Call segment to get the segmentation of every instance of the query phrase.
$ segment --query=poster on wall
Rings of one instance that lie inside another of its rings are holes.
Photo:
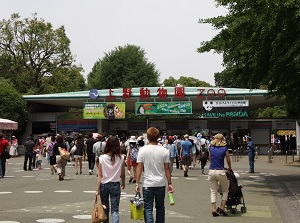
[[[97,131],[97,120],[84,120],[83,117],[82,113],[64,113],[66,114],[61,114],[57,116],[57,123],[52,123],[50,123],[50,127],[52,128],[53,127],[54,128],[56,127],[58,132],[64,131],[69,132],[75,131],[79,132],[86,131],[90,131],[92,132]],[[51,126],[51,124],[52,124],[52,127]]]
[[[83,115],[84,119],[125,119],[125,102],[90,102],[88,103],[84,103],[83,110]]]
[[[247,100],[205,100],[207,101],[203,101],[203,117],[209,118],[207,117],[216,118],[214,117],[221,118],[221,117],[228,118],[232,118],[236,117],[238,118],[245,117],[249,117],[249,110],[248,112],[249,105],[249,101]]]
[[[163,115],[172,114],[192,114],[192,102],[188,101],[186,102],[140,102],[136,102],[135,105],[135,114],[138,115],[148,115],[146,114],[152,115],[165,114]]]

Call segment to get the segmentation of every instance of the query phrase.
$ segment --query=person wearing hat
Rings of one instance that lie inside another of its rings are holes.
[[[130,183],[136,183],[136,168],[138,164],[137,165],[137,160],[138,150],[136,138],[135,136],[131,136],[129,140],[129,144],[127,148],[126,162],[127,164],[127,171],[130,177],[129,182]],[[133,173],[132,175],[131,168],[132,166],[133,168]]]
[[[230,171],[231,169],[231,163],[229,154],[224,137],[222,134],[219,133],[215,135],[214,139],[211,143],[211,147],[209,149],[209,156],[210,164],[209,171],[208,175],[209,175],[208,179],[210,184],[211,197],[212,213],[213,217],[219,216],[221,213],[223,216],[227,216],[227,213],[225,211],[225,207],[228,195],[228,187],[229,187],[225,169],[224,164],[224,158],[226,157],[227,164]],[[218,188],[222,194],[222,198],[221,207],[217,209],[216,207],[216,203]]]
[[[18,154],[17,148],[18,146],[18,142],[17,138],[13,135],[11,138],[11,141],[10,152],[9,152],[12,157],[16,157]]]
[[[250,170],[249,173],[254,173],[254,164],[255,150],[252,140],[250,136],[248,136],[247,139],[247,146],[249,161]]]
[[[189,139],[189,135],[187,134],[184,135],[184,140],[181,144],[180,157],[182,165],[182,166],[184,173],[184,177],[188,177],[188,173],[189,167],[191,164],[192,145],[192,144]]]
[[[100,155],[104,154],[104,150],[106,145],[105,139],[104,139],[102,134],[98,134],[96,138],[96,143],[93,144],[93,152],[95,155],[95,163],[97,167],[97,170],[98,172],[99,160]],[[98,177],[98,174],[97,175]]]

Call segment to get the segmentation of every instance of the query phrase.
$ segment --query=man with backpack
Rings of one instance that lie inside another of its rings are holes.
[[[132,183],[136,183],[136,172],[137,162],[138,150],[136,138],[135,136],[131,136],[129,140],[129,145],[127,148],[127,156],[126,160],[127,166],[127,170],[130,177],[129,182],[129,183],[134,182]],[[131,168],[132,166],[133,168],[133,173],[132,175]]]
[[[104,153],[104,149],[106,144],[103,140],[103,136],[100,134],[98,134],[96,138],[96,143],[93,144],[93,152],[95,155],[96,165],[98,168],[99,161],[99,157]]]

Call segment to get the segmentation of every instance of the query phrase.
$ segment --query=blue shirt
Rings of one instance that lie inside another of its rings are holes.
[[[252,141],[248,141],[247,143],[248,149],[248,153],[254,153],[255,149]]]
[[[191,155],[190,152],[192,147],[192,143],[188,140],[186,140],[182,142],[181,145],[182,149],[182,153],[181,155],[182,157],[186,156],[190,156]]]
[[[224,168],[224,159],[226,155],[227,147],[224,146],[220,147],[213,146],[209,149],[210,155],[210,165],[209,169],[214,170],[223,170]]]

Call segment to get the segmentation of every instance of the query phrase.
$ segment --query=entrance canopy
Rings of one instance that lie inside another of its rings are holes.
[[[4,119],[0,118],[0,130],[17,130],[18,128],[18,123],[14,121],[8,119]]]
[[[92,89],[88,91],[70,92],[52,94],[36,95],[24,95],[23,99],[29,103],[38,104],[43,104],[77,108],[83,108],[83,103],[96,102],[126,102],[126,111],[133,112],[135,111],[135,104],[138,102],[168,102],[185,101],[192,102],[192,108],[193,112],[201,112],[203,109],[203,101],[212,100],[248,100],[250,109],[274,106],[277,105],[281,105],[284,103],[283,99],[279,100],[274,98],[266,99],[268,92],[267,90],[257,89],[224,88],[210,87],[181,87],[181,89],[177,87],[143,87],[139,88],[130,88],[108,89],[96,90],[98,89]]]

